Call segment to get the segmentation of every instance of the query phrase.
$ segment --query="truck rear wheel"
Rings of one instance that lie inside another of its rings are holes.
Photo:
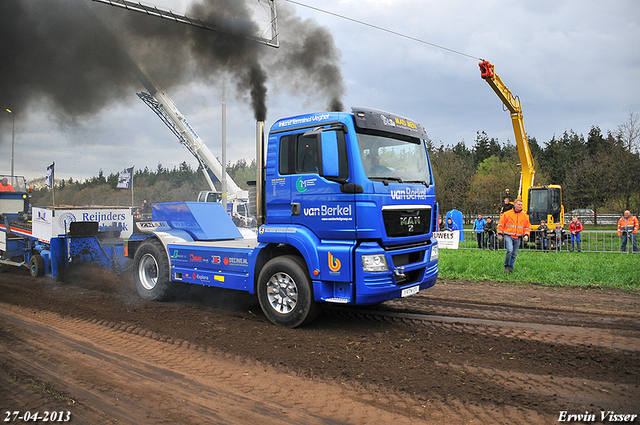
[[[159,301],[168,301],[185,296],[190,288],[187,283],[171,281],[169,262],[163,246],[157,239],[152,239],[143,243],[137,250],[134,257],[134,280],[137,292],[144,300]]]
[[[45,269],[44,261],[43,257],[39,254],[35,254],[31,256],[30,263],[30,270],[31,276],[36,277],[42,276],[45,272],[44,267]]]
[[[298,327],[310,322],[316,317],[320,308],[314,300],[310,277],[303,261],[297,257],[291,256],[282,256],[270,260],[264,267],[259,275],[257,292],[260,304],[263,311],[269,320],[276,325],[292,328]]]

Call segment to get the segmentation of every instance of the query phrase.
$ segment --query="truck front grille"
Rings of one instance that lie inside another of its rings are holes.
[[[399,237],[425,234],[429,233],[431,226],[431,208],[419,209],[388,209],[383,207],[382,213],[385,226],[386,233],[388,237]]]

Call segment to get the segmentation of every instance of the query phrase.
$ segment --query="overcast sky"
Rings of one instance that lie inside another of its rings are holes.
[[[517,1],[511,0],[462,1],[400,0],[298,0],[302,3],[405,34],[470,56],[460,55],[300,6],[277,0],[280,17],[299,16],[307,26],[321,25],[330,34],[339,53],[338,63],[344,92],[339,95],[347,111],[353,106],[368,106],[400,114],[420,122],[436,144],[453,145],[463,140],[471,148],[479,130],[503,143],[513,141],[511,121],[497,96],[480,77],[478,57],[493,62],[497,73],[523,104],[525,130],[542,145],[569,130],[586,136],[592,126],[599,126],[605,134],[627,121],[631,112],[640,113],[640,3],[636,0]],[[170,169],[185,160],[195,168],[198,164],[159,119],[135,94],[145,89],[130,74],[132,81],[125,92],[115,94],[104,88],[90,96],[103,101],[84,110],[69,108],[32,88],[24,104],[0,91],[0,174],[9,174],[11,162],[12,117],[15,118],[15,174],[31,179],[44,176],[47,165],[56,161],[56,179],[83,179],[97,175],[101,168],[106,175],[130,167],[155,169],[159,163]],[[215,155],[221,156],[221,86],[218,74],[176,83],[171,81],[172,69],[179,66],[163,47],[154,52],[156,78]],[[272,72],[270,47],[260,46],[260,59],[267,74],[267,129],[281,117],[326,110],[328,102],[318,83],[296,91],[284,71]],[[255,119],[248,95],[232,85],[227,92],[227,159],[232,162],[245,157],[250,162],[255,156]],[[187,14],[191,2],[180,0],[150,0],[141,2]],[[134,13],[86,0],[92,10],[109,23],[110,14]],[[294,42],[297,30],[281,28],[279,54],[284,55]],[[22,77],[0,64],[1,79],[10,82]],[[16,39],[0,29],[3,49]],[[30,61],[31,67],[51,68],[46,59]],[[32,48],[10,53],[28,59]],[[93,52],[97,62],[108,53]],[[128,48],[137,52],[141,45],[133,43]],[[145,51],[153,50],[153,43],[145,43]],[[14,117],[4,111],[12,108]],[[40,19],[49,20],[47,12]]]

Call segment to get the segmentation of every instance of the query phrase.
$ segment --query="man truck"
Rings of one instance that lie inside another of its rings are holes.
[[[275,324],[287,327],[301,326],[314,319],[322,303],[361,305],[381,303],[390,299],[409,296],[435,284],[438,271],[438,245],[433,235],[438,214],[432,172],[427,150],[425,129],[415,121],[386,112],[365,108],[353,108],[351,112],[322,112],[280,119],[274,123],[265,142],[263,122],[257,122],[256,232],[235,226],[221,204],[205,202],[160,203],[152,205],[152,222],[138,223],[138,231],[147,235],[128,240],[128,255],[133,258],[134,282],[140,297],[149,300],[168,300],[183,295],[191,283],[245,291],[256,294],[266,317]]]

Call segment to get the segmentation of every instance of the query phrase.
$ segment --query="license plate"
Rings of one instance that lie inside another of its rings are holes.
[[[407,288],[402,290],[401,293],[401,297],[407,297],[418,293],[419,291],[419,286],[415,286],[413,287]]]

